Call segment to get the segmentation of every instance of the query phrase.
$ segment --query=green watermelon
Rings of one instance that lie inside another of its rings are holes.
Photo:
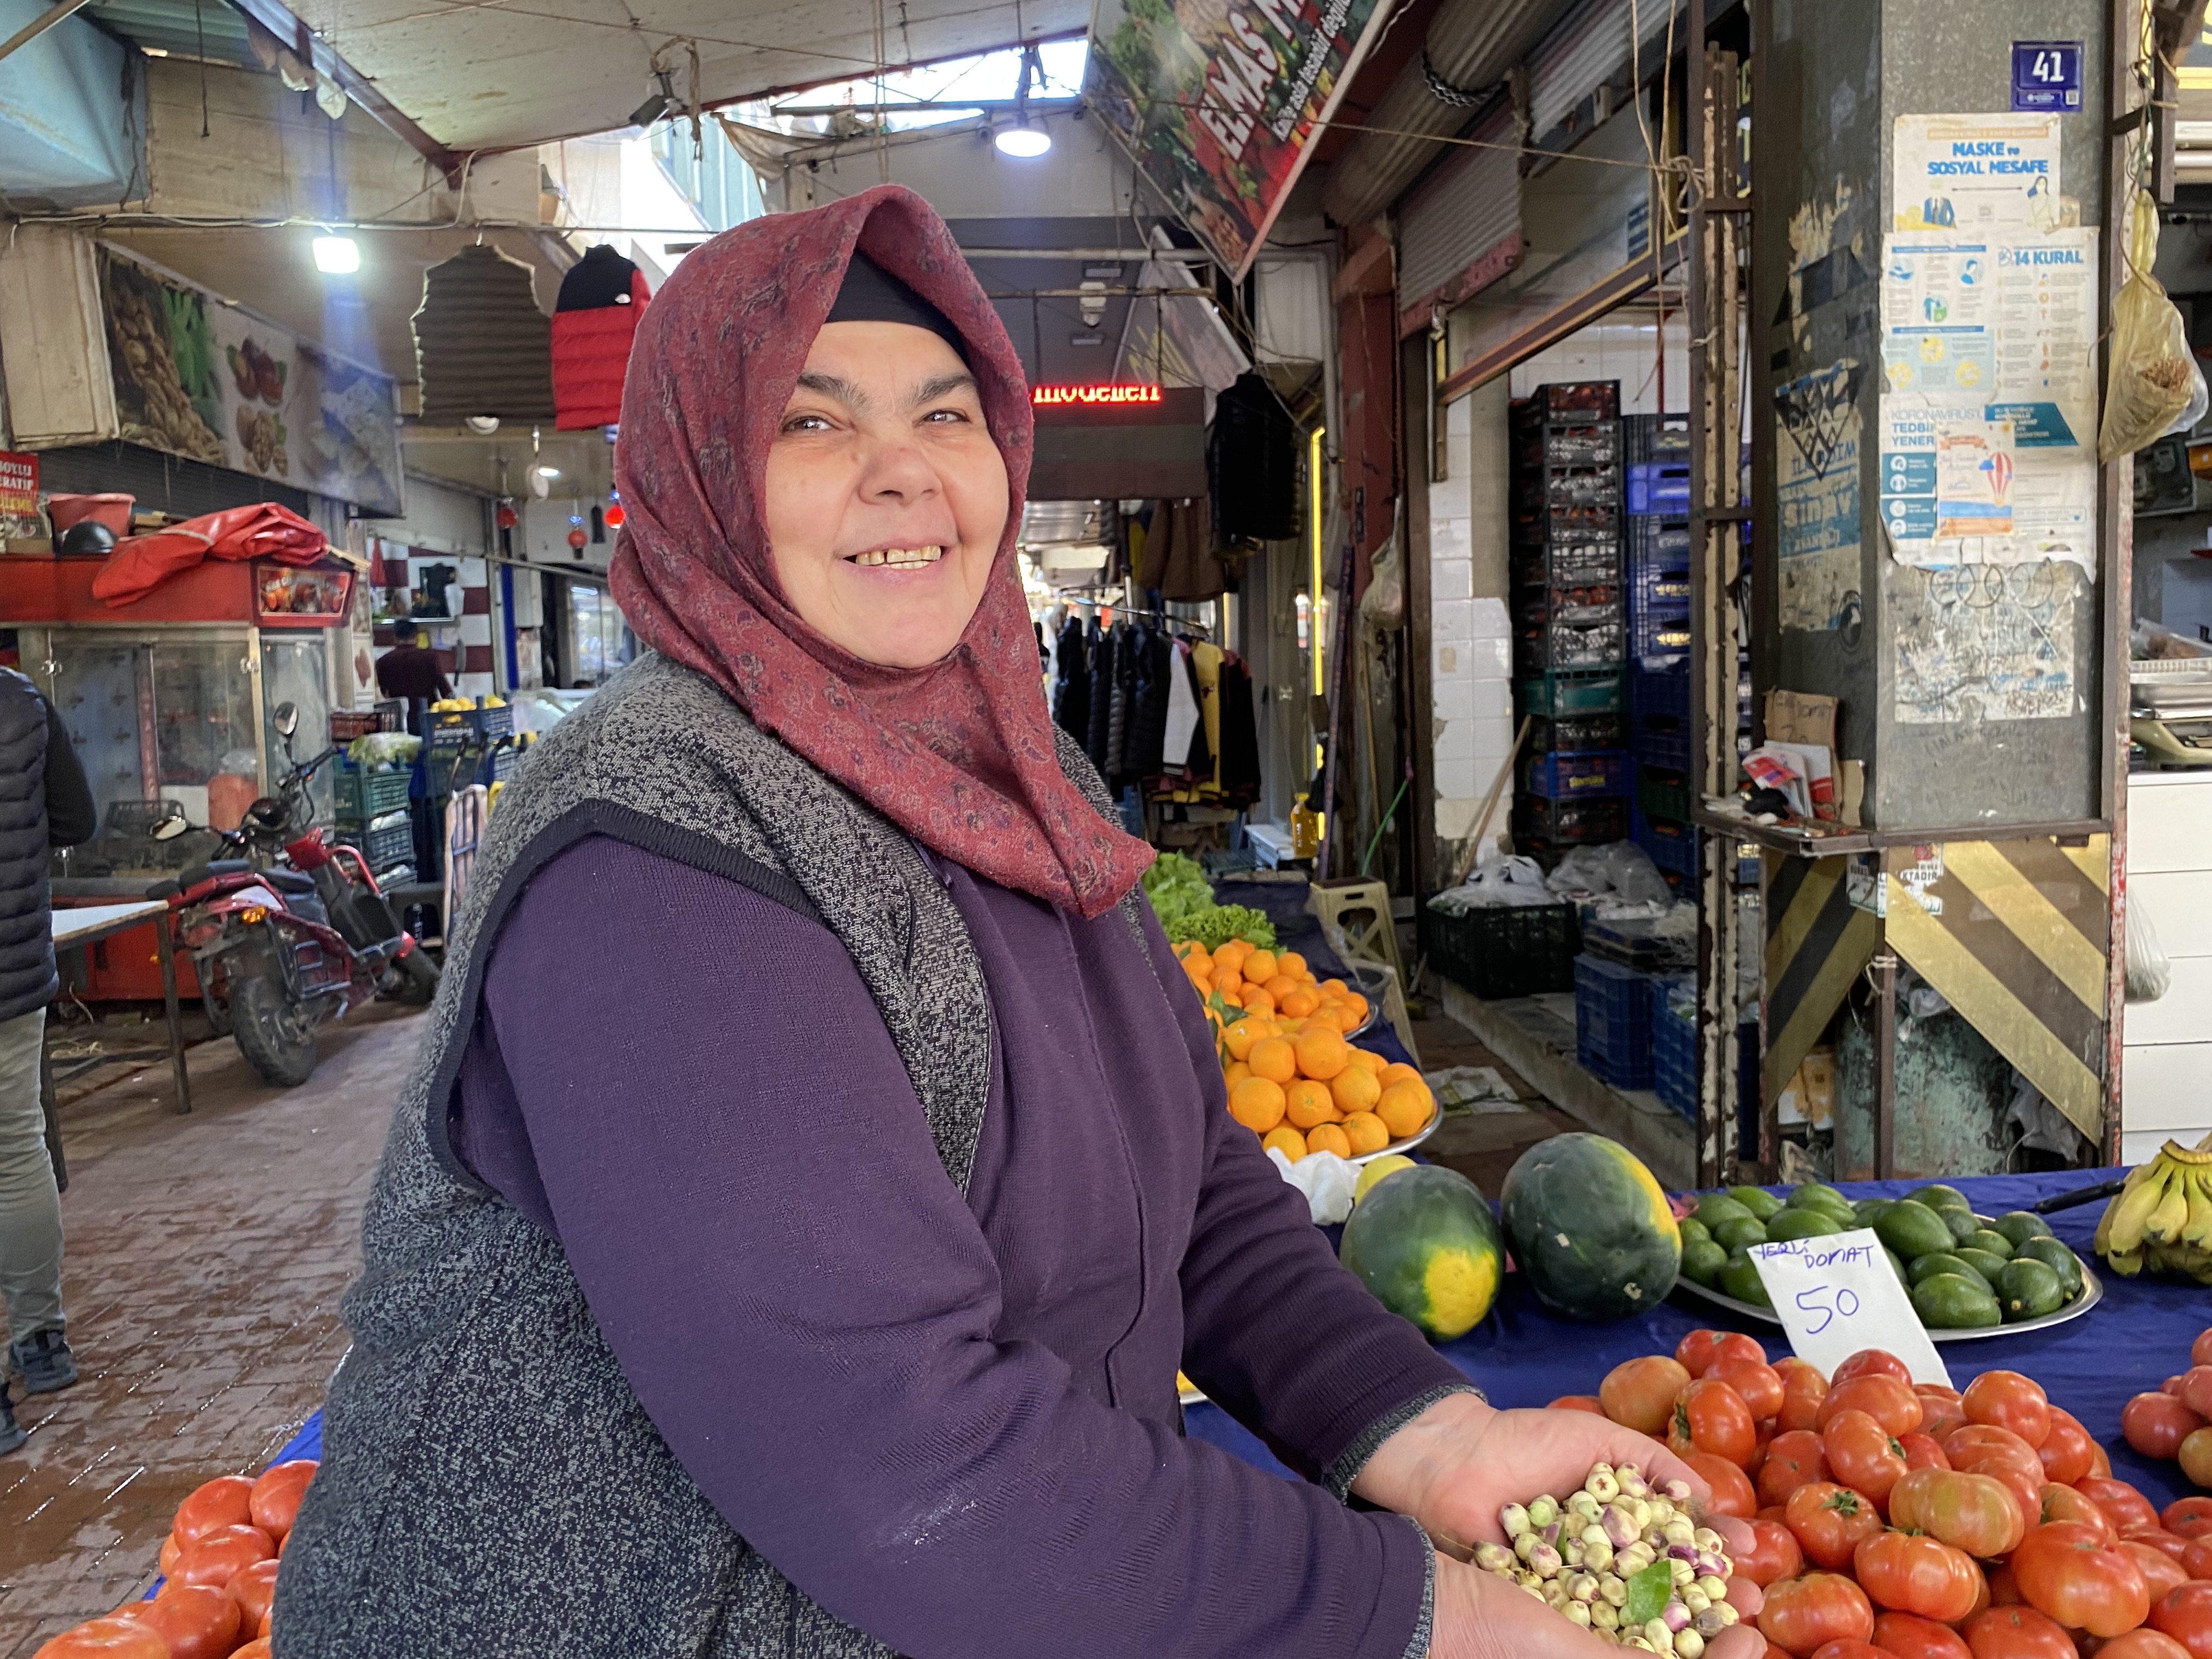
[[[1681,1261],[1681,1235],[1665,1194],[1646,1167],[1622,1146],[1601,1135],[1578,1133],[1555,1136],[1528,1149],[1513,1166],[1502,1189],[1502,1216],[1505,1235],[1519,1267],[1542,1303],[1571,1316],[1596,1322],[1617,1320],[1651,1310],[1667,1297],[1676,1279]]]
[[[1438,1165],[1425,1164],[1401,1170],[1371,1189],[1345,1224],[1339,1255],[1382,1305],[1412,1322],[1432,1340],[1444,1342],[1463,1335],[1486,1316],[1495,1300],[1505,1266],[1498,1224],[1482,1193],[1467,1178]]]

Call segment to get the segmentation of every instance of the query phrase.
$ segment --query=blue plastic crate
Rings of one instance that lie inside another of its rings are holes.
[[[1685,661],[1692,644],[1691,623],[1686,603],[1676,615],[1660,611],[1631,609],[1628,620],[1628,656],[1640,665],[1658,668]]]
[[[1653,1089],[1668,1105],[1686,1120],[1695,1121],[1698,1094],[1698,1044],[1692,981],[1680,976],[1655,977],[1650,982]],[[1677,990],[1692,986],[1693,994],[1685,1006],[1678,1006]]]
[[[1634,515],[1629,518],[1623,544],[1631,567],[1654,564],[1687,571],[1691,562],[1690,530],[1687,518],[1680,515]]]
[[[1628,757],[1623,751],[1550,753],[1531,756],[1523,767],[1522,786],[1528,793],[1551,800],[1625,795]]]
[[[1619,1065],[1649,1066],[1650,1039],[1650,974],[1587,951],[1575,958],[1577,1047],[1587,1048]]]
[[[1691,685],[1687,663],[1658,671],[1640,665],[1632,669],[1630,675],[1630,708],[1637,718],[1656,715],[1670,716],[1687,722],[1691,713]]]
[[[1669,715],[1638,717],[1634,722],[1630,740],[1631,752],[1638,763],[1686,772],[1691,765],[1691,740],[1688,721]]]
[[[1630,515],[1686,514],[1690,493],[1689,464],[1686,458],[1680,460],[1656,460],[1632,464],[1626,468],[1626,509]]]
[[[1632,811],[1631,839],[1647,852],[1659,869],[1694,879],[1698,874],[1698,833],[1694,826],[1677,821],[1649,817],[1638,809]]]

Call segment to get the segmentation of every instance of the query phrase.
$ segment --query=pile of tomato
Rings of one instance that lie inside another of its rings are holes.
[[[2086,1429],[2025,1375],[1998,1370],[1980,1374],[1963,1390],[1914,1382],[1903,1362],[1879,1350],[1854,1354],[1830,1377],[1794,1356],[1770,1362],[1758,1341],[1744,1334],[1702,1330],[1686,1336],[1674,1354],[1642,1357],[1615,1368],[1595,1396],[1569,1396],[1554,1406],[1592,1411],[1666,1442],[1711,1486],[1714,1509],[1750,1522],[1757,1547],[1735,1557],[1735,1572],[1761,1585],[1765,1601],[1756,1622],[1777,1659],[2212,1659],[2212,1497],[2186,1497],[2160,1513],[2133,1486],[2112,1478],[2108,1458]]]
[[[37,1649],[36,1659],[269,1659],[270,1613],[280,1557],[317,1464],[310,1459],[274,1464],[257,1479],[228,1475],[203,1484],[180,1504],[159,1557],[163,1580],[156,1595],[64,1632]]]
[[[2177,1462],[2185,1477],[2197,1486],[2212,1489],[2212,1328],[2197,1336],[2191,1350],[2191,1369],[2166,1379],[2160,1390],[2141,1393],[2130,1401],[2122,1413],[2122,1431],[2132,1449],[2148,1457]]]

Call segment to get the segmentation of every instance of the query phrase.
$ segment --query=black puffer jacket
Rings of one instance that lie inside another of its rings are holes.
[[[0,669],[0,1020],[10,1019],[46,1006],[58,992],[58,981],[51,937],[49,849],[88,841],[96,828],[96,812],[81,764],[57,714],[29,679],[15,671]]]

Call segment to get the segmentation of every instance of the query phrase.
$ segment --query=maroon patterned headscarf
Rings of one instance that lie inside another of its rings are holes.
[[[820,210],[761,217],[718,236],[685,258],[639,320],[623,396],[616,472],[627,518],[611,568],[612,593],[641,641],[714,680],[761,725],[925,845],[986,878],[1094,918],[1126,896],[1152,860],[1151,848],[1105,821],[1061,770],[1040,686],[1037,652],[1014,556],[1033,444],[1030,398],[1023,368],[997,314],[939,215],[904,186],[880,185]],[[761,510],[767,455],[794,385],[856,249],[938,308],[961,334],[1010,483],[1009,518],[978,608],[953,652],[918,671],[869,664],[830,642],[793,611],[777,582]]]

